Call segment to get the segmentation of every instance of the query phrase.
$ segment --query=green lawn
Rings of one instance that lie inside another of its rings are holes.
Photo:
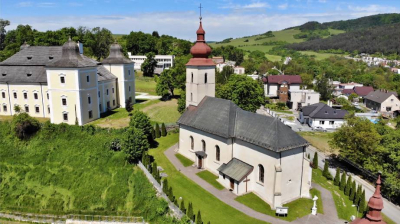
[[[267,54],[265,55],[268,60],[276,62],[277,61],[281,61],[282,57],[283,56],[273,55]]]
[[[334,153],[335,154],[339,154],[339,150],[338,149],[334,149],[329,146],[329,142],[332,138],[332,133],[326,132],[299,132],[300,135],[308,141],[315,147],[320,151],[326,153],[326,154],[330,154]]]
[[[157,95],[156,92],[156,82],[155,82],[153,77],[143,77],[140,72],[135,71],[135,91],[138,92],[145,92],[150,94],[151,95]]]
[[[220,190],[224,189],[224,187],[217,181],[218,177],[219,176],[217,176],[206,170],[195,174],[204,180],[206,181],[217,189]]]
[[[180,162],[181,162],[184,167],[187,167],[193,165],[194,162],[188,159],[184,156],[178,153],[176,154],[175,155]]]
[[[320,53],[312,51],[298,51],[301,53],[307,55],[314,55],[316,60],[321,60],[332,57],[333,56],[345,56],[341,54],[325,53]]]
[[[313,205],[313,201],[311,199],[301,198],[289,203],[282,205],[285,207],[289,207],[288,217],[275,216],[275,210],[272,210],[269,204],[264,201],[255,194],[253,193],[249,193],[238,197],[235,200],[245,205],[254,210],[267,215],[272,216],[288,221],[292,221],[307,215],[311,214],[311,209]],[[319,200],[318,205],[318,213],[323,214],[322,200]],[[320,196],[320,192],[314,188],[311,192],[313,196],[316,194]]]
[[[207,223],[209,221],[212,223],[226,223],[235,224],[252,223],[256,224],[261,223],[266,223],[250,217],[224,203],[205,190],[201,187],[178,171],[170,161],[164,156],[164,151],[178,142],[178,134],[169,134],[171,135],[157,139],[160,145],[155,149],[149,150],[149,154],[153,155],[158,165],[161,166],[168,175],[168,183],[173,189],[173,193],[177,198],[181,197],[185,200],[186,208],[189,201],[193,203],[193,210],[196,215],[200,208],[202,217],[203,223]]]

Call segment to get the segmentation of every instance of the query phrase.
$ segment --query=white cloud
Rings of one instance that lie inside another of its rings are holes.
[[[31,7],[32,6],[32,2],[20,2],[16,5],[19,7]]]
[[[385,6],[377,5],[359,6],[355,6],[349,5],[348,8],[349,10],[357,12],[386,12],[384,13],[397,12],[396,7]]]
[[[286,3],[279,5],[278,8],[283,10],[286,9],[287,9],[288,5],[288,3]]]
[[[42,3],[37,3],[37,6],[40,7],[47,7],[45,8],[50,7],[54,7],[57,5],[55,3],[51,2],[40,2]]]
[[[258,2],[253,2],[249,4],[242,5],[238,4],[234,4],[230,2],[225,4],[219,8],[226,9],[233,9],[237,10],[242,9],[257,9],[270,8],[270,6],[269,4],[265,2],[261,2],[257,1]]]

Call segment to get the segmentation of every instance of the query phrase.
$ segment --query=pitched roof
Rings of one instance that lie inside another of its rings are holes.
[[[253,166],[250,165],[238,159],[234,158],[233,157],[226,165],[225,163],[220,166],[217,170],[220,172],[233,179],[240,182],[240,181],[244,179],[246,175],[247,175],[253,170]]]
[[[395,95],[397,98],[397,94],[396,92],[381,90],[376,90],[372,92],[371,92],[366,96],[364,98],[378,103],[382,103],[383,102],[392,95]]]
[[[134,63],[134,62],[125,57],[122,52],[122,47],[117,43],[115,43],[110,46],[110,53],[108,57],[101,62],[104,64],[129,64]]]
[[[275,118],[265,116],[243,110],[229,100],[205,96],[198,106],[189,106],[178,121],[179,124],[188,126],[213,134],[226,138],[236,138],[272,151],[278,152],[308,145],[308,142],[281,122]]]
[[[103,66],[98,66],[97,69],[98,81],[102,81],[114,79],[117,79],[117,77],[110,72]]]
[[[363,97],[367,95],[371,92],[374,91],[373,87],[369,86],[364,86],[360,87],[356,86],[355,88],[354,86],[354,91],[357,95],[362,96],[363,96]]]
[[[355,93],[354,89],[343,89],[342,92],[342,94],[350,94]]]
[[[303,115],[311,118],[328,119],[344,119],[344,118],[348,113],[348,111],[339,109],[334,109],[323,103],[316,103],[318,104],[314,104],[302,108]]]
[[[25,66],[41,65],[43,66],[55,61],[59,60],[61,58],[62,46],[30,46],[21,49],[20,51],[8,58],[2,62],[0,62],[0,65],[20,65],[18,66],[27,65]]]
[[[289,84],[301,84],[302,82],[302,80],[300,76],[298,75],[270,75],[272,76],[267,76],[267,79],[264,81],[267,81],[269,83],[273,83],[280,84],[285,81]]]
[[[0,66],[0,82],[3,83],[7,82],[8,83],[47,83],[47,78],[45,68],[44,66]]]

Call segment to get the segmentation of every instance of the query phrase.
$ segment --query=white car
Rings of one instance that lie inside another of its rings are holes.
[[[324,128],[319,126],[313,128],[314,131],[319,131],[326,132],[328,131]]]

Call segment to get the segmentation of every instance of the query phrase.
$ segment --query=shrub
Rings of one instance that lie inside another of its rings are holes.
[[[180,207],[180,210],[185,214],[186,214],[186,210],[185,206],[184,199],[182,199]]]
[[[349,200],[354,201],[356,193],[356,184],[354,180],[353,179],[351,191],[350,193]]]
[[[354,204],[357,205],[358,205],[361,197],[362,191],[361,185],[358,185],[355,198],[354,200]]]
[[[138,110],[134,110],[130,119],[130,121],[129,126],[132,127],[142,130],[143,132],[150,141],[153,140],[152,137],[151,132],[152,126],[150,122],[150,118],[144,113]]]
[[[186,107],[186,94],[184,90],[181,94],[179,99],[178,100],[178,112],[182,114],[185,111]]]
[[[340,184],[340,170],[338,167],[336,170],[336,174],[334,180],[334,184],[335,186],[339,186]]]
[[[316,151],[313,158],[313,164],[312,164],[314,169],[317,169],[318,167],[318,155]]]
[[[110,150],[115,151],[121,151],[121,147],[122,148],[120,140],[117,138],[115,138],[112,142],[111,140],[110,147],[109,145]]]
[[[126,112],[131,112],[133,110],[133,106],[132,101],[130,98],[126,100],[125,103],[125,109],[128,111]]]
[[[161,137],[160,128],[158,124],[159,123],[156,123],[155,128],[155,132],[156,138],[160,138]]]
[[[126,129],[126,130],[124,138],[123,150],[126,154],[127,156],[127,160],[130,162],[136,163],[142,156],[142,154],[148,150],[150,146],[149,142],[147,137],[142,130],[137,128],[131,127],[130,127]]]
[[[325,161],[323,173],[323,177],[324,175],[328,180],[332,180],[332,176],[329,171],[329,162],[327,161]]]
[[[14,116],[12,122],[11,127],[12,125],[12,129],[17,137],[22,140],[25,140],[29,138],[35,134],[40,129],[40,125],[39,121],[31,117],[26,113],[21,113],[19,114]]]
[[[189,202],[187,213],[187,215],[192,221],[196,221],[194,219],[193,207],[191,202]]]
[[[156,133],[154,128],[152,126],[151,135],[153,140],[156,139]]]
[[[350,196],[350,194],[352,186],[352,179],[350,175],[347,179],[347,183],[345,189],[345,194],[346,196]]]
[[[197,216],[196,223],[197,224],[202,224],[203,222],[202,223],[201,213],[199,209]]]
[[[346,186],[346,172],[343,172],[341,177],[340,186],[339,185],[340,189],[340,190],[344,191],[344,190]]]
[[[168,197],[168,192],[169,194],[168,189],[169,189],[168,186],[168,180],[165,178],[163,182],[163,185],[162,189],[165,194],[167,194]]]
[[[363,214],[366,210],[366,204],[365,195],[365,191],[364,189],[360,197],[359,202],[359,209],[360,213],[362,213]]]
[[[162,123],[161,130],[161,136],[165,137],[167,134],[167,132],[166,127],[164,123]]]

